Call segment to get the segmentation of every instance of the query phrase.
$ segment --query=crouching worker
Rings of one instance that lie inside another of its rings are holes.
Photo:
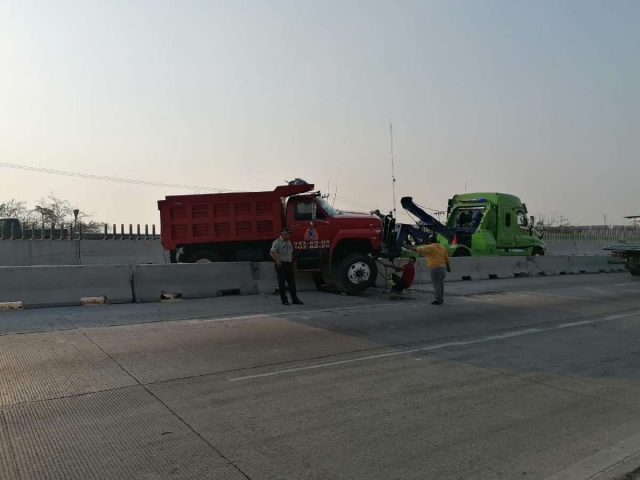
[[[402,277],[396,274],[392,274],[392,279],[394,283],[392,290],[396,292],[401,292],[406,289],[410,288],[415,278],[415,268],[416,258],[411,256],[408,263],[403,266],[398,266],[388,263],[381,262],[385,267],[390,268],[399,273],[402,272]]]

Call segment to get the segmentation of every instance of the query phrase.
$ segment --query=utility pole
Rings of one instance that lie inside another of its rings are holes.
[[[392,183],[393,205],[393,217],[395,218],[397,217],[396,212],[396,200],[395,185],[396,181],[395,174],[395,168],[393,150],[393,138],[392,123],[390,119],[390,133],[391,155],[391,169]]]

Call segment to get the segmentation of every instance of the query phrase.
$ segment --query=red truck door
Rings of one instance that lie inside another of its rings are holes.
[[[317,270],[328,256],[334,231],[331,217],[311,198],[291,198],[288,203],[287,214],[288,225],[292,232],[291,238],[298,261],[298,268],[302,270]],[[315,221],[313,214],[315,208]]]

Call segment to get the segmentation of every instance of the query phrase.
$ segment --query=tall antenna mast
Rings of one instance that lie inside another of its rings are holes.
[[[396,181],[395,174],[395,168],[393,150],[393,133],[391,119],[390,121],[390,133],[391,155],[391,170],[392,182],[393,204],[393,217],[396,218],[396,200],[395,185]]]

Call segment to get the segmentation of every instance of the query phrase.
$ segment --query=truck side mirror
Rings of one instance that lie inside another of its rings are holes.
[[[535,225],[535,220],[534,216],[530,216],[529,223],[530,228],[533,228]]]

